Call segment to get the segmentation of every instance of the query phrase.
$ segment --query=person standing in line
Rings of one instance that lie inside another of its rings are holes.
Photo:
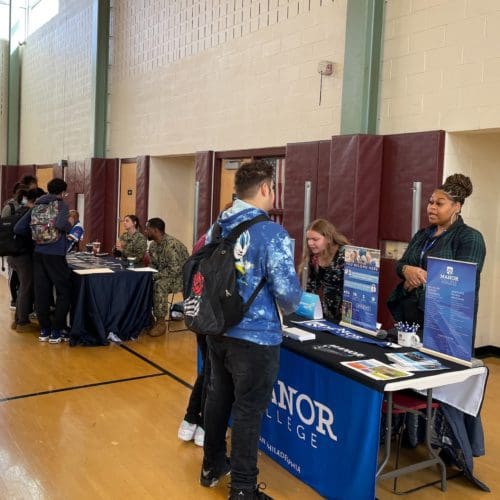
[[[235,267],[238,272],[239,293],[244,301],[248,299],[262,278],[266,278],[265,284],[240,322],[221,336],[207,337],[211,374],[205,407],[205,428],[204,455],[200,477],[201,486],[214,487],[221,477],[231,473],[230,500],[271,499],[257,485],[257,457],[262,416],[271,398],[273,385],[278,374],[280,346],[282,339],[281,325],[276,305],[286,313],[292,313],[299,304],[302,292],[294,267],[291,241],[286,231],[279,225],[269,220],[255,224],[241,235],[235,245]],[[245,221],[267,213],[274,205],[274,168],[266,162],[259,160],[242,165],[236,173],[235,180],[236,199],[231,208],[223,212],[217,222],[221,226],[222,236],[227,236],[233,228]],[[231,449],[230,461],[226,455],[226,432],[230,416],[232,416]]]
[[[159,272],[153,274],[153,313],[155,320],[153,326],[146,332],[151,336],[155,337],[163,335],[166,331],[166,323],[165,319],[168,313],[168,295],[182,290],[182,267],[189,256],[186,246],[176,238],[165,233],[165,222],[159,218],[152,218],[146,222],[146,234],[151,243],[149,247],[150,265]]]
[[[35,242],[35,248],[33,256],[34,274],[35,307],[39,323],[41,328],[39,338],[41,342],[58,343],[68,338],[65,333],[66,319],[70,307],[71,293],[71,272],[66,261],[66,253],[67,245],[66,234],[71,228],[68,205],[62,200],[68,184],[62,179],[54,178],[47,185],[48,193],[37,199],[31,211],[24,215],[16,225],[15,232],[22,235],[31,235]],[[55,309],[52,320],[50,314],[50,303],[54,287],[56,292]]]
[[[22,207],[27,204],[26,194],[28,190],[27,186],[20,182],[16,182],[13,188],[13,197],[7,200],[2,208],[1,215],[2,218],[12,216]],[[9,264],[8,271],[8,282],[11,295],[10,309],[15,311],[19,285],[19,278],[17,273]],[[4,268],[3,259],[2,260],[2,270],[6,270]]]
[[[17,238],[21,238],[23,242],[22,251],[17,255],[7,257],[9,266],[16,272],[19,278],[19,287],[17,296],[15,317],[12,323],[11,328],[19,333],[34,332],[37,326],[30,321],[30,315],[33,311],[33,302],[34,298],[33,283],[33,255],[34,245],[31,236],[23,236],[17,235]],[[29,190],[26,194],[27,203],[19,208],[16,213],[20,220],[33,207],[36,200],[40,195],[39,188]]]
[[[339,324],[342,318],[342,309],[344,274],[345,250],[344,246],[349,244],[347,238],[342,234],[328,221],[324,219],[317,219],[310,223],[306,233],[307,245],[306,252],[304,256],[303,266],[308,268],[308,276],[306,291],[320,295],[324,318]]]

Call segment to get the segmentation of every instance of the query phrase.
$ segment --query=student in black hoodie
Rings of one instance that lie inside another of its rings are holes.
[[[15,226],[15,234],[29,235],[31,230],[32,237],[35,241],[35,248],[33,256],[34,273],[35,306],[41,329],[38,340],[52,343],[58,343],[65,339],[64,330],[66,323],[66,317],[69,310],[71,297],[71,272],[66,261],[66,254],[67,244],[66,233],[72,228],[69,219],[69,208],[62,198],[68,186],[63,179],[55,178],[47,184],[48,194],[41,196],[36,202],[31,212],[26,214]],[[55,310],[52,320],[50,314],[50,297],[54,286],[56,293]]]

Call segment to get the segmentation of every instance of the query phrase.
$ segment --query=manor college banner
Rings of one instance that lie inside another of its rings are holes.
[[[293,474],[328,499],[362,500],[375,498],[375,486],[382,394],[318,364],[283,348],[278,378],[274,386],[272,401],[264,414],[260,442],[261,449]]]

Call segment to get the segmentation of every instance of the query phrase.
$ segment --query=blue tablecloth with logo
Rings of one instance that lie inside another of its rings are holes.
[[[280,372],[273,392],[272,401],[264,415],[260,441],[261,449],[304,482],[329,499],[373,499],[375,495],[375,480],[379,439],[380,414],[383,394],[285,348],[281,350]]]
[[[365,358],[374,358],[387,363],[385,353],[393,350],[375,345],[358,342],[321,332],[316,332],[316,340],[303,343],[284,338],[278,377],[273,389],[272,400],[264,414],[260,442],[260,448],[298,478],[329,499],[360,500],[375,498],[376,473],[380,433],[381,409],[386,382],[374,380],[344,366],[340,362],[354,359],[316,348],[321,345],[331,344],[362,353]],[[454,370],[463,370],[467,368],[442,359],[443,364]],[[416,372],[411,379],[428,376],[428,372]],[[399,352],[411,350],[403,347]],[[433,371],[433,375],[444,371]]]

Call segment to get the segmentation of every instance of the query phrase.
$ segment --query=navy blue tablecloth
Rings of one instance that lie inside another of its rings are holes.
[[[105,345],[109,343],[108,337],[111,332],[122,340],[129,340],[138,336],[141,330],[149,325],[152,306],[152,272],[138,272],[124,269],[119,261],[109,257],[102,259],[95,259],[95,267],[109,267],[113,269],[114,273],[81,275],[72,272],[73,290],[71,317],[70,346],[80,345],[91,346]],[[73,257],[69,262],[70,267],[74,269],[91,267],[91,262],[82,255],[82,265]]]

